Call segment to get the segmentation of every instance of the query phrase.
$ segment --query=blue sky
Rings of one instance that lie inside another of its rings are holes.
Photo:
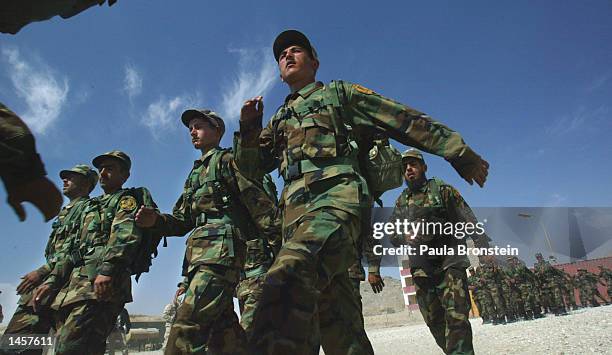
[[[160,1],[130,1],[90,9],[75,17],[31,24],[16,35],[0,35],[0,100],[26,119],[37,135],[37,143],[50,177],[60,184],[58,171],[78,163],[89,163],[95,155],[118,148],[132,156],[133,168],[128,186],[148,186],[162,210],[169,212],[197,155],[178,116],[186,107],[211,107],[226,118],[227,132],[222,143],[229,146],[242,100],[263,93],[268,118],[287,93],[287,88],[280,82],[270,48],[276,33],[291,27],[305,32],[319,51],[321,63],[318,78],[324,82],[339,79],[355,82],[423,111],[461,133],[467,142],[491,164],[489,179],[484,189],[466,185],[444,160],[427,155],[430,175],[437,175],[457,187],[472,206],[611,206],[610,180],[612,80],[612,4],[606,1],[576,2],[538,1],[490,2],[486,1],[418,3],[389,1],[313,2],[222,2],[183,1],[178,5]],[[0,266],[0,302],[10,316],[15,299],[11,294],[19,276],[39,265],[50,228],[30,207],[28,223],[19,223],[7,206],[1,204],[0,216],[3,244]],[[174,292],[184,249],[184,239],[175,239],[161,252],[152,269],[134,289],[136,302],[129,306],[131,312],[159,313]],[[400,189],[384,195],[385,205],[392,205]]]

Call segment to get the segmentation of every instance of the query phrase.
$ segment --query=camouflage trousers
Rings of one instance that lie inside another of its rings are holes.
[[[479,300],[480,306],[479,310],[483,319],[489,320],[493,318],[495,314],[493,307],[493,301],[490,294],[487,289],[483,289],[476,292],[477,296],[476,296]]]
[[[531,284],[527,283],[520,283],[519,288],[524,304],[524,308],[526,312],[532,312],[535,314],[540,314],[540,305],[538,300],[535,295],[537,295]]]
[[[239,303],[241,316],[240,320],[240,324],[244,330],[248,339],[252,331],[252,325],[254,312],[258,304],[262,294],[262,286],[265,278],[265,274],[261,274],[256,276],[241,280],[238,285],[236,292],[237,298]]]
[[[513,316],[517,317],[525,314],[525,302],[523,298],[522,294],[518,286],[514,285],[510,286],[507,286],[505,294],[506,298],[507,309]]]
[[[182,354],[207,354],[207,351],[214,354],[246,354],[246,338],[243,330],[240,326],[233,308],[233,296],[239,277],[239,269],[215,265],[203,265],[190,276],[189,286],[185,294],[184,300],[177,309],[176,318],[172,326],[167,344],[164,353],[169,355]]]
[[[472,332],[468,317],[471,306],[468,290],[466,270],[452,268],[435,270],[433,274],[426,277],[416,269],[410,270],[414,276],[417,301],[420,311],[438,346],[447,354],[474,354],[472,339]]]
[[[589,303],[593,306],[599,306],[599,304],[595,299],[594,295],[591,288],[587,286],[581,286],[579,289],[579,294],[580,302],[583,307],[588,307]]]
[[[302,355],[319,354],[320,344],[327,355],[342,354],[373,354],[373,350],[363,326],[363,321],[358,300],[348,276],[348,268],[356,259],[356,241],[359,234],[360,222],[358,217],[335,208],[324,207],[314,211],[303,213],[292,225],[284,226],[283,235],[285,241],[277,257],[266,275],[263,287],[262,297],[254,315],[252,335],[249,339],[251,354],[289,354]]]
[[[565,303],[568,307],[570,306],[575,309],[577,306],[575,300],[574,290],[573,286],[564,285],[563,287],[562,285],[562,293],[564,300],[565,298]]]
[[[546,290],[549,301],[549,308],[555,312],[565,309],[565,304],[563,299],[563,295],[561,287],[556,281],[552,281],[546,284],[543,288]]]
[[[29,335],[38,334],[36,335],[48,334],[53,326],[53,311],[47,308],[43,311],[35,313],[32,307],[25,305],[19,305],[5,330],[4,335],[14,334],[25,335]],[[43,350],[41,349],[25,349],[20,351],[14,350],[0,350],[0,354],[25,354],[29,355],[42,354]]]
[[[503,319],[507,313],[506,305],[506,301],[503,292],[502,287],[495,285],[488,285],[488,290],[492,300],[492,312],[491,317]]]
[[[76,355],[89,354],[95,355],[100,354],[104,354],[106,347],[106,339],[115,328],[117,318],[124,305],[123,303],[107,302],[99,302],[95,300],[85,300],[61,308],[58,312],[58,326],[57,337],[55,347],[56,350],[55,355],[65,355],[72,354]]]

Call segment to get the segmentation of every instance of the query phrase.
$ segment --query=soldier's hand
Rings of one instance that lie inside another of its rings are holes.
[[[94,282],[94,291],[99,301],[100,300],[106,300],[110,299],[112,291],[112,277],[104,275],[97,275],[97,276]]]
[[[31,291],[40,284],[41,280],[41,275],[35,270],[25,275],[21,278],[22,280],[18,286],[17,286],[16,290],[18,294],[22,294],[27,293]]]
[[[157,222],[158,214],[155,209],[151,207],[147,207],[142,205],[136,214],[135,219],[137,226],[144,228],[149,228],[154,226]]]
[[[256,97],[246,100],[241,110],[240,121],[246,123],[255,123],[257,119],[261,119],[263,116],[263,107],[264,109],[263,100],[263,96],[256,96]]]
[[[460,156],[449,161],[453,167],[463,179],[467,181],[471,186],[474,181],[481,187],[483,187],[486,181],[488,175],[489,163],[471,149],[471,148],[467,147]]]
[[[34,290],[32,297],[32,306],[34,310],[34,312],[37,312],[41,302],[44,299],[53,291],[53,288],[49,285],[44,284],[46,285],[42,285]]]
[[[368,274],[368,281],[374,292],[375,293],[380,293],[383,289],[385,285],[383,280],[381,276],[377,274]]]
[[[179,287],[176,292],[174,298],[173,302],[176,304],[178,304],[178,298],[186,292],[186,289],[183,287]]]
[[[39,178],[20,184],[12,186],[7,186],[7,202],[14,210],[20,221],[26,220],[26,214],[22,204],[24,202],[31,202],[43,214],[45,221],[49,221],[59,213],[63,201],[61,193],[53,183],[45,177],[39,177]]]

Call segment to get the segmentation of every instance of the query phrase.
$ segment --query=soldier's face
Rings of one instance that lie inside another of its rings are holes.
[[[76,173],[68,173],[62,178],[63,186],[63,194],[69,198],[72,198],[80,196],[85,196],[88,194],[89,184],[86,177]]]
[[[100,162],[98,167],[99,173],[99,178],[100,185],[105,192],[112,192],[120,189],[129,176],[129,172],[125,171],[122,165],[118,160],[111,158],[106,158]]]
[[[418,181],[422,179],[427,169],[427,167],[421,160],[414,158],[409,157],[404,159],[405,168],[404,175],[405,181],[409,183]]]
[[[309,52],[305,49],[299,46],[293,46],[289,47],[281,52],[278,63],[280,74],[284,82],[290,85],[295,82],[304,81],[314,81],[314,80],[319,64],[318,60],[311,57]]]
[[[194,118],[189,123],[189,128],[190,134],[194,148],[200,150],[213,147],[217,145],[219,141],[219,132],[217,128],[213,126],[207,119],[199,118]]]

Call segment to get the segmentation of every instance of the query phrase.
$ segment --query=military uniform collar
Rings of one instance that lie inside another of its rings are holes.
[[[197,160],[194,163],[194,168],[196,168],[203,164],[207,163],[211,156],[221,148],[217,147],[216,147],[211,149],[204,154]]]
[[[85,196],[83,197],[79,197],[69,202],[66,206],[67,209],[69,209],[76,205],[78,203],[82,201],[90,199],[89,198],[89,196]]]
[[[417,189],[413,190],[409,187],[408,186],[408,190],[410,194],[421,193],[426,193],[429,188],[429,184],[434,180],[432,179],[428,179]]]
[[[108,194],[105,194],[101,196],[101,200],[104,200],[110,198],[115,195],[121,193],[125,190],[125,188],[121,188],[116,191],[112,193]]]
[[[300,96],[303,98],[306,98],[316,91],[322,88],[323,88],[324,84],[322,82],[318,81],[309,84],[304,87],[296,92],[288,95],[285,100],[285,104],[292,100],[294,100]]]

